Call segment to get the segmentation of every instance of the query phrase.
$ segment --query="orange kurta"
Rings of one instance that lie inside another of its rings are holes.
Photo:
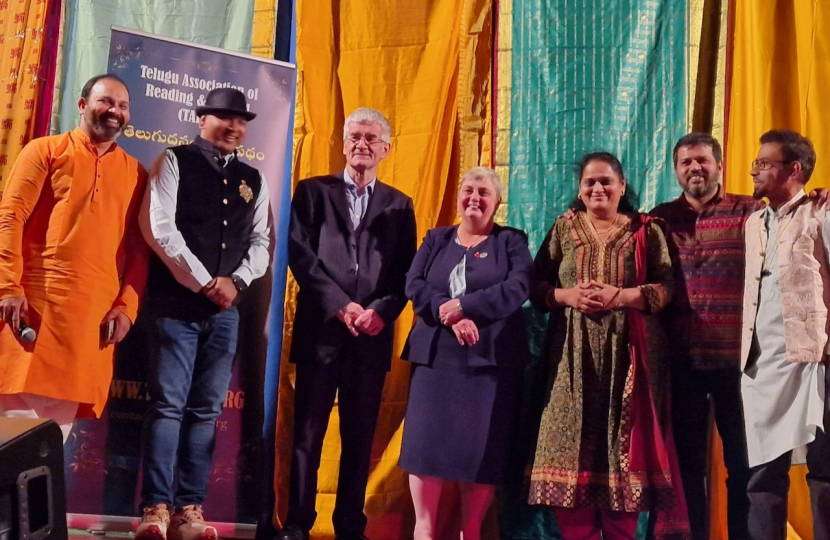
[[[100,347],[100,323],[112,307],[120,307],[131,320],[135,320],[140,297],[147,279],[148,249],[138,230],[137,215],[146,183],[146,172],[137,161],[114,144],[105,154],[99,157],[89,138],[79,127],[72,132],[33,140],[23,149],[11,171],[0,205],[0,299],[23,294],[28,299],[30,324],[37,332],[37,340],[31,345],[18,342],[9,326],[0,321],[0,393],[24,392],[79,402],[81,415],[92,410],[98,418],[106,402],[113,369],[113,346]]]

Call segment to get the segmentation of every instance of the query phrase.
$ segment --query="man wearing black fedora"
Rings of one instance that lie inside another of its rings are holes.
[[[154,165],[140,215],[142,233],[157,256],[152,261],[144,308],[152,316],[153,348],[148,380],[150,404],[144,418],[142,499],[143,517],[135,533],[138,539],[208,540],[217,538],[216,530],[205,523],[202,508],[212,462],[216,421],[225,400],[237,345],[239,315],[236,306],[240,295],[254,280],[264,275],[270,261],[269,191],[260,172],[240,160],[235,150],[244,142],[247,123],[257,115],[248,111],[244,94],[230,87],[211,90],[204,105],[196,108],[200,133],[193,143],[166,149]]]

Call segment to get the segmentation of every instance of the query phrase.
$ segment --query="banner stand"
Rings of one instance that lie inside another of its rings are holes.
[[[269,190],[273,227],[272,248],[282,249],[274,239],[285,238],[285,220],[280,219],[290,202],[290,174],[284,173],[296,78],[295,65],[123,28],[112,27],[107,72],[122,78],[131,93],[131,121],[116,142],[150,171],[154,162],[168,147],[192,143],[200,133],[195,108],[203,104],[210,89],[233,86],[244,93],[250,110],[259,116],[248,123],[244,144],[237,149],[237,158],[261,171]],[[239,344],[230,385],[217,426],[215,450],[204,508],[206,520],[216,523],[220,536],[252,538],[267,495],[261,479],[263,463],[276,434],[265,433],[269,412],[276,408],[276,394],[265,390],[277,388],[276,381],[265,381],[279,371],[272,364],[280,360],[267,355],[272,318],[282,320],[282,313],[270,314],[272,291],[284,290],[288,262],[279,256],[264,277],[253,282],[240,303]],[[78,420],[64,448],[70,527],[83,529],[129,531],[139,517],[141,419],[147,406],[146,373],[150,352],[151,316],[140,314],[126,339],[118,346],[108,404],[100,420]],[[281,341],[281,334],[273,336],[272,346]]]

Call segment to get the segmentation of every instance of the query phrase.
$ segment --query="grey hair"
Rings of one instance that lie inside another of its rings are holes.
[[[504,184],[496,172],[488,167],[478,166],[472,168],[464,174],[459,185],[459,191],[465,182],[465,181],[475,179],[489,179],[493,184],[499,200],[502,200],[504,189]]]
[[[345,119],[343,129],[343,138],[346,139],[349,135],[349,124],[353,122],[365,124],[379,124],[382,129],[381,139],[385,142],[391,143],[391,125],[385,116],[377,110],[366,107],[361,107],[356,109]]]

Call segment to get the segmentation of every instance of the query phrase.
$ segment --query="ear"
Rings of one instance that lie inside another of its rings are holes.
[[[83,114],[85,110],[87,104],[85,99],[83,98],[79,98],[78,102],[79,114]]]
[[[790,165],[792,169],[789,177],[797,180],[802,181],[802,175],[803,169],[801,163],[797,161],[793,161]]]
[[[380,152],[380,156],[382,159],[387,157],[391,148],[391,143],[384,143],[382,147],[382,151]]]
[[[206,123],[206,119],[207,115],[201,115],[203,116],[199,117],[198,125],[200,130],[205,128]]]

